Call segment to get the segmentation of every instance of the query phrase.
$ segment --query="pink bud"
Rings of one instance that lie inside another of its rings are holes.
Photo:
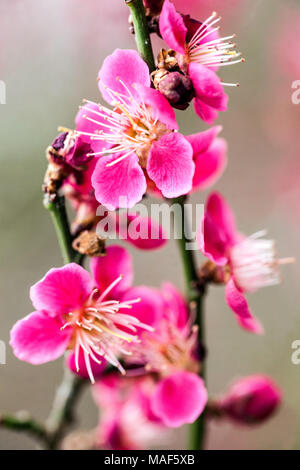
[[[228,393],[221,401],[220,406],[224,414],[235,421],[246,424],[253,424],[262,422],[271,416],[275,412],[281,401],[282,396],[281,391],[279,388],[269,377],[261,375],[255,375],[240,379],[233,384]]]

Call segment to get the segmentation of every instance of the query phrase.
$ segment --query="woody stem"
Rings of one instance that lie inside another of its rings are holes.
[[[155,70],[155,64],[152,47],[151,41],[146,18],[144,5],[143,4],[143,0],[124,0],[130,9],[133,23],[134,27],[135,37],[136,42],[138,51],[140,55],[147,64],[151,73]]]

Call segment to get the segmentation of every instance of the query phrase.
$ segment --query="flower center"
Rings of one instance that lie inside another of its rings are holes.
[[[252,292],[262,287],[274,285],[280,283],[280,278],[279,265],[293,262],[293,258],[277,259],[276,256],[274,241],[259,238],[265,235],[264,231],[257,233],[235,245],[231,250],[230,257],[231,269],[236,282],[241,289],[246,292]]]
[[[99,125],[99,129],[93,134],[82,132],[77,133],[90,136],[91,140],[98,140],[106,142],[110,148],[101,151],[89,154],[88,156],[115,155],[117,157],[106,166],[111,166],[121,161],[131,155],[135,153],[139,158],[140,165],[145,169],[147,162],[147,158],[153,141],[157,140],[163,135],[171,132],[167,127],[156,118],[154,118],[151,107],[147,106],[140,95],[138,101],[133,95],[128,86],[120,79],[118,79],[124,89],[124,93],[117,92],[106,86],[104,88],[111,98],[114,108],[110,109],[102,105],[97,105],[99,109],[85,108],[86,112],[92,114],[85,114],[84,118],[95,124]],[[85,101],[89,103],[96,104],[89,101]],[[97,117],[101,119],[100,123]]]
[[[143,333],[141,345],[136,346],[133,355],[134,358],[144,362],[147,371],[154,371],[159,373],[163,376],[167,376],[173,370],[185,370],[197,373],[199,372],[199,363],[196,358],[195,354],[197,343],[198,326],[194,325],[191,330],[187,324],[183,330],[179,330],[175,325],[163,320],[161,323],[159,331],[157,335]]]
[[[232,65],[244,61],[240,52],[235,52],[236,44],[232,43],[230,39],[234,39],[236,35],[227,36],[222,38],[218,37],[218,32],[220,28],[217,24],[221,19],[214,11],[209,18],[201,24],[186,46],[186,55],[185,59],[187,63],[193,62],[210,67],[219,67],[227,65]],[[237,84],[231,84],[221,83],[224,85],[233,86],[237,86]]]
[[[65,323],[62,328],[73,327],[73,333],[69,348],[75,350],[75,363],[77,371],[79,371],[79,355],[80,349],[82,349],[87,370],[92,383],[95,383],[91,365],[91,360],[101,365],[101,357],[104,357],[110,363],[118,368],[123,375],[125,371],[118,359],[118,355],[131,355],[130,351],[126,348],[126,344],[139,342],[137,332],[137,328],[142,328],[152,331],[152,328],[140,322],[136,317],[123,313],[122,311],[131,308],[133,304],[141,300],[137,299],[121,302],[116,300],[105,300],[108,294],[122,278],[120,275],[101,295],[97,289],[94,289],[89,298],[82,309],[74,311],[68,313]]]

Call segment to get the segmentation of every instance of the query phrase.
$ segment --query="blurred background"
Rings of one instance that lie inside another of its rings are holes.
[[[41,420],[47,416],[55,389],[62,376],[62,361],[38,367],[19,362],[13,355],[8,344],[10,329],[16,320],[33,310],[28,295],[30,286],[42,277],[50,267],[62,264],[53,228],[48,213],[43,209],[41,185],[46,166],[45,149],[56,135],[58,125],[72,127],[75,114],[82,98],[98,100],[96,77],[103,59],[117,47],[135,48],[134,39],[128,31],[128,12],[123,0],[2,0],[0,4],[0,79],[6,83],[6,104],[0,104],[1,232],[0,262],[1,278],[1,306],[0,339],[7,343],[7,365],[0,365],[0,410],[11,411],[26,409]],[[229,89],[230,101],[229,111],[217,121],[223,125],[223,135],[229,142],[229,165],[223,177],[216,186],[228,199],[237,214],[239,229],[249,234],[265,228],[276,241],[279,255],[300,257],[300,131],[300,105],[291,104],[292,82],[300,79],[300,6],[298,0],[177,0],[178,8],[203,20],[215,9],[222,15],[224,36],[236,31],[238,44],[246,60],[245,64],[221,69],[223,81],[240,82],[239,89]],[[239,329],[231,312],[225,304],[223,288],[211,288],[205,305],[208,353],[208,389],[211,394],[219,394],[236,377],[260,372],[271,375],[282,387],[284,394],[284,405],[276,416],[264,425],[249,429],[222,423],[210,423],[207,444],[208,449],[300,449],[300,367],[291,363],[291,343],[300,337],[300,264],[283,268],[283,281],[280,286],[262,290],[249,298],[253,311],[263,322],[266,332],[264,337],[254,337]],[[135,265],[135,283],[158,286],[161,280],[169,280],[183,289],[181,266],[174,241],[161,251],[153,252],[132,251]],[[97,425],[97,411],[87,389],[79,407],[80,428],[88,429]],[[35,446],[32,440],[23,435],[0,430],[0,449],[29,449]],[[183,133],[197,132],[206,128],[191,110],[177,114]],[[180,438],[169,442],[170,448],[186,448],[184,431],[180,431]],[[204,203],[207,193],[193,195],[193,202]]]

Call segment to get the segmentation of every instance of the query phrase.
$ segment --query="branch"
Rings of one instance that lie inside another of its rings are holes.
[[[181,205],[181,211],[175,211],[175,218],[174,222],[177,226],[182,236],[178,241],[178,244],[183,266],[186,288],[186,293],[190,311],[196,313],[195,323],[198,325],[198,340],[201,347],[204,343],[204,330],[203,307],[203,303],[204,289],[199,283],[194,255],[192,250],[187,250],[186,247],[188,241],[185,234],[190,232],[188,229],[190,223],[185,213],[184,206],[186,199],[186,195],[179,198],[171,200],[171,203],[176,203]],[[205,410],[200,417],[190,426],[190,450],[199,450],[203,448],[205,435]],[[204,363],[203,361],[200,375],[205,380],[205,372]]]
[[[66,368],[63,380],[57,390],[52,409],[46,424],[46,427],[50,437],[48,445],[49,449],[56,449],[65,433],[66,429],[75,421],[74,410],[82,390],[87,381],[76,376]]]
[[[12,430],[18,432],[25,432],[37,439],[41,441],[42,443],[47,445],[48,441],[48,437],[47,432],[44,426],[36,421],[26,412],[20,412],[15,414],[4,414],[0,415],[0,427]]]
[[[65,264],[69,263],[75,260],[78,255],[78,253],[73,250],[72,245],[72,238],[69,227],[68,219],[65,206],[65,201],[63,196],[56,196],[56,201],[51,201],[48,195],[46,193],[44,200],[44,205],[46,209],[50,212],[52,219],[56,232],[60,247],[63,259]]]
[[[155,64],[151,42],[147,21],[145,14],[145,9],[143,4],[143,0],[124,0],[130,9],[133,23],[134,27],[135,37],[136,42],[138,51],[140,55],[147,64],[151,73],[156,69]]]

